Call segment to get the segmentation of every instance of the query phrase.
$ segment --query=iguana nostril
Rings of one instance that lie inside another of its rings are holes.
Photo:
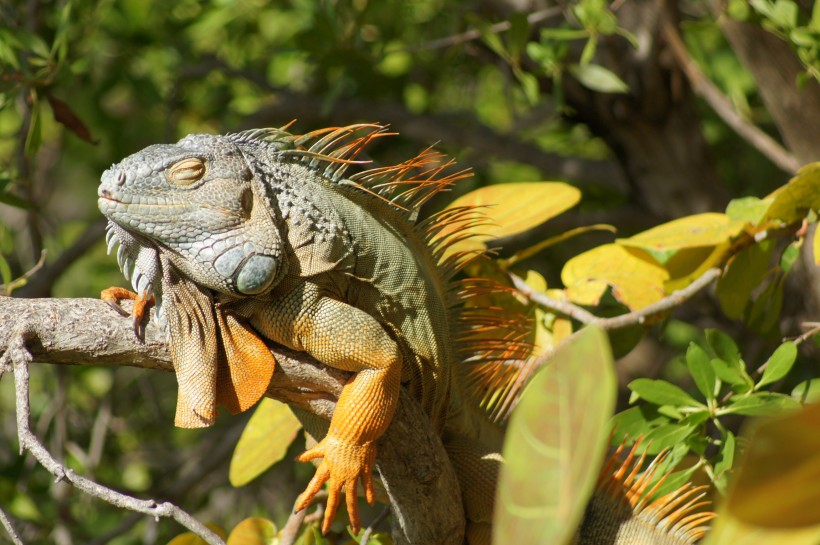
[[[122,171],[118,171],[117,173],[116,180],[116,184],[120,186],[122,186],[126,181],[126,174]]]

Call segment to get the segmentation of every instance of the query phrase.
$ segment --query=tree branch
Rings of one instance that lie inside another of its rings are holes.
[[[553,311],[569,317],[586,325],[595,325],[605,330],[614,330],[644,323],[649,317],[672,309],[682,304],[707,286],[721,274],[721,268],[711,268],[704,272],[701,276],[686,287],[673,293],[657,302],[635,311],[625,314],[609,318],[601,318],[570,302],[558,300],[534,291],[519,277],[512,273],[508,273],[516,289],[523,295],[535,303]]]
[[[25,352],[35,361],[54,364],[131,366],[172,372],[170,356],[162,332],[151,326],[147,327],[145,343],[141,343],[133,336],[131,319],[118,317],[103,301],[91,299],[19,299],[0,297],[0,354],[6,354],[1,360],[11,360],[10,351]],[[403,390],[393,421],[379,443],[377,466],[394,511],[393,541],[398,544],[440,543],[456,545],[462,543],[465,522],[458,484],[441,442],[418,404]],[[278,366],[268,390],[269,396],[329,420],[338,396],[349,375],[322,365],[303,354],[271,346]],[[33,452],[47,469],[92,493],[102,487],[57,467],[48,453]],[[161,506],[152,501],[129,499],[138,502],[143,511],[156,516]],[[36,438],[21,432],[21,443],[24,447],[37,449]],[[15,365],[15,378],[22,381],[28,372],[22,362]],[[18,422],[18,428],[27,432],[26,422]]]
[[[12,364],[15,380],[17,424],[21,455],[27,449],[46,470],[56,477],[57,482],[66,481],[82,491],[116,506],[156,517],[168,517],[172,518],[202,538],[210,545],[224,545],[224,541],[216,534],[185,511],[168,502],[160,503],[153,500],[141,500],[121,493],[78,475],[72,470],[59,463],[30,430],[29,377],[28,366],[32,359],[32,354],[26,349],[26,341],[32,329],[24,324],[13,334],[0,363],[0,369],[6,370]]]
[[[6,531],[14,545],[23,545],[23,543],[19,536],[16,532],[10,520],[2,509],[0,509],[0,523]]]
[[[664,37],[676,61],[686,76],[695,92],[708,103],[716,114],[739,135],[781,169],[788,173],[794,173],[799,169],[800,163],[797,158],[772,138],[756,126],[745,119],[737,112],[729,99],[703,73],[691,57],[674,24],[667,19],[662,24]]]

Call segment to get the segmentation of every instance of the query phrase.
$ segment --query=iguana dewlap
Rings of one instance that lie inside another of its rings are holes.
[[[323,527],[326,531],[337,507],[341,489],[352,491],[361,479],[368,502],[375,500],[371,478],[376,454],[375,443],[390,423],[402,384],[413,393],[438,430],[451,436],[463,460],[478,459],[499,447],[497,430],[486,430],[463,406],[461,388],[452,384],[458,375],[456,291],[450,280],[459,258],[443,259],[443,250],[459,224],[470,219],[470,210],[449,211],[415,226],[418,205],[462,175],[442,176],[437,154],[430,151],[399,165],[367,170],[345,177],[347,167],[366,144],[385,133],[383,127],[366,125],[324,130],[297,137],[278,129],[258,130],[224,136],[191,135],[172,145],[152,145],[106,170],[99,189],[99,207],[109,220],[109,250],[119,243],[118,261],[142,301],[156,296],[158,322],[166,329],[179,387],[175,424],[184,427],[208,426],[214,422],[216,404],[237,412],[249,408],[264,394],[276,365],[264,343],[269,341],[307,353],[327,365],[355,373],[342,392],[325,438],[298,459],[322,458],[322,462],[298,505],[304,508],[325,482],[329,483],[329,500]],[[491,517],[495,465],[492,461],[489,477],[476,479],[475,487],[486,481],[475,522],[485,525]],[[346,494],[353,529],[359,528],[356,493]],[[107,290],[103,297],[112,302],[122,295]],[[484,447],[477,435],[489,437],[492,444]]]

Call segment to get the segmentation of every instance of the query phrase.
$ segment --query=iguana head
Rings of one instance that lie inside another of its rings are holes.
[[[161,253],[187,277],[201,285],[231,295],[256,295],[269,289],[283,276],[285,265],[280,236],[262,181],[256,178],[254,170],[240,147],[227,136],[190,135],[175,144],[151,146],[125,159],[104,172],[98,192],[98,207],[109,220],[109,245],[116,239],[122,246],[118,255],[121,267],[139,292],[146,277],[149,285],[158,285],[157,253]],[[131,278],[131,265],[136,270]]]

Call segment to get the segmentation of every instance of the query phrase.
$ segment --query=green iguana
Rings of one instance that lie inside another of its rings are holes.
[[[457,282],[452,278],[472,254],[445,251],[480,215],[472,208],[449,209],[416,223],[419,206],[467,173],[445,174],[440,155],[429,149],[406,163],[345,174],[363,149],[375,139],[390,134],[379,125],[358,125],[293,135],[282,129],[261,129],[226,135],[191,135],[172,145],[153,145],[106,170],[99,189],[99,208],[108,218],[109,251],[119,242],[118,262],[137,294],[117,288],[103,291],[103,298],[114,305],[125,297],[136,298],[134,320],[139,325],[147,302],[156,296],[158,324],[166,330],[179,388],[175,424],[182,427],[210,426],[218,404],[236,413],[253,406],[265,392],[276,364],[265,343],[271,342],[305,352],[326,365],[355,373],[342,391],[326,435],[298,460],[323,459],[297,506],[304,509],[326,482],[329,494],[322,529],[326,532],[336,512],[343,487],[354,533],[360,526],[355,489],[361,480],[368,503],[376,499],[372,479],[377,441],[390,423],[401,387],[412,393],[439,432],[461,485],[467,521],[466,538],[470,544],[489,544],[495,484],[500,462],[501,430],[482,410],[467,384],[481,383],[480,374],[494,375],[512,349],[506,336],[488,333],[507,321],[490,313],[462,312],[463,302],[482,289],[481,283]],[[323,429],[315,416],[299,413],[307,431]]]

